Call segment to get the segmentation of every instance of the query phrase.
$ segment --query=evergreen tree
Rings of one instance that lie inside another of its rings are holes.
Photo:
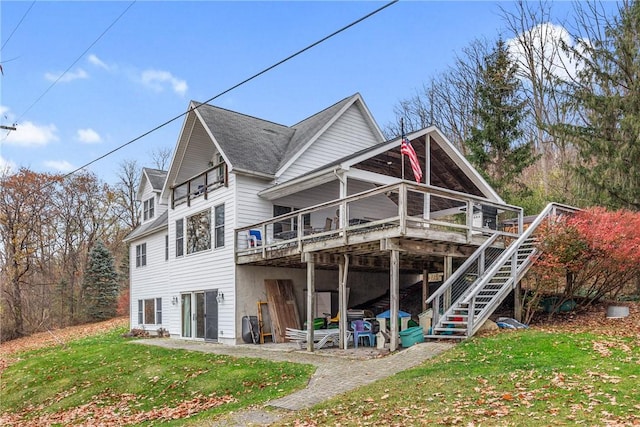
[[[485,58],[479,70],[479,79],[476,89],[476,104],[473,112],[477,123],[471,130],[471,136],[465,143],[467,147],[469,160],[498,192],[503,194],[507,199],[524,189],[518,178],[522,171],[534,162],[532,142],[523,142],[523,132],[520,125],[524,114],[525,101],[520,98],[521,83],[516,74],[517,66],[510,57],[506,45],[503,40],[499,38],[494,49]]]
[[[112,255],[102,242],[98,241],[90,251],[87,269],[85,275],[83,286],[87,315],[92,320],[103,320],[115,317],[116,313],[118,293],[118,288],[117,273],[114,266],[114,260]]]
[[[600,16],[594,13],[590,20],[583,20],[587,38],[576,38],[578,43],[574,48],[566,47],[576,60],[578,72],[576,80],[570,83],[568,89],[573,95],[573,103],[569,106],[576,114],[577,120],[557,126],[558,133],[576,145],[579,158],[575,170],[587,190],[583,195],[587,204],[600,204],[615,208],[624,208],[640,210],[640,2],[625,2],[619,11],[619,16],[604,25],[604,32],[597,31]]]

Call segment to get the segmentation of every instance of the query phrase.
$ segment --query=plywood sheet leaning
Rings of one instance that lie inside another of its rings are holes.
[[[291,280],[282,280],[266,279],[265,284],[269,313],[273,327],[272,333],[274,342],[278,343],[282,343],[286,342],[286,328],[301,329],[299,314],[293,289],[293,284]]]

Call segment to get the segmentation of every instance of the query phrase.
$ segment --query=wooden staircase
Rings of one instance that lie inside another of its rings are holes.
[[[552,203],[547,206],[523,234],[517,240],[510,242],[503,236],[496,234],[489,239],[427,300],[427,304],[432,304],[433,314],[431,334],[427,335],[428,338],[463,339],[474,335],[526,273],[539,253],[534,236],[537,227],[545,221],[552,221],[559,215],[574,213],[578,209],[571,207]],[[504,245],[500,245],[499,239],[503,239]],[[507,245],[505,249],[499,248]]]

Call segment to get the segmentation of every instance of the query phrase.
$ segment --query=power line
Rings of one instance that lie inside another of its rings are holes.
[[[95,44],[116,24],[136,2],[136,0],[133,0],[115,20],[90,44],[75,60],[44,92],[18,117],[17,122],[18,122],[41,100],[63,77],[74,65],[78,63]]]
[[[35,4],[37,0],[33,0],[33,1],[20,20],[16,26],[0,48],[0,52],[3,49],[12,37],[13,35],[20,26],[24,20]]]
[[[201,104],[190,109],[166,121],[146,132],[136,137],[70,172],[64,175],[63,179],[68,177],[110,155],[156,131],[184,116],[193,110],[218,98],[247,83],[303,53],[354,26],[398,2],[400,0],[393,0],[383,6],[354,21],[313,43],[294,53],[270,66],[247,78],[225,90],[206,100]]]

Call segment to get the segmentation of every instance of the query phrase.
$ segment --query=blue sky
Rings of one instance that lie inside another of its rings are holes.
[[[0,79],[0,125],[17,124],[17,132],[0,132],[0,165],[23,166],[42,172],[66,172],[84,164],[185,111],[190,100],[203,101],[385,4],[381,2],[211,2],[136,2],[45,95],[48,88],[130,5],[130,1],[90,2],[1,1],[0,9],[2,49],[0,59],[5,74]],[[393,108],[402,99],[412,96],[421,85],[453,63],[454,56],[476,38],[494,39],[505,31],[498,7],[512,8],[510,2],[401,1],[341,34],[251,82],[211,102],[216,105],[290,126],[353,93],[360,92],[381,128],[394,119]],[[182,118],[89,167],[101,178],[113,184],[118,164],[125,159],[135,159],[140,166],[151,165],[150,152],[159,147],[174,147],[182,124]],[[559,3],[557,9],[566,16],[570,3]]]

